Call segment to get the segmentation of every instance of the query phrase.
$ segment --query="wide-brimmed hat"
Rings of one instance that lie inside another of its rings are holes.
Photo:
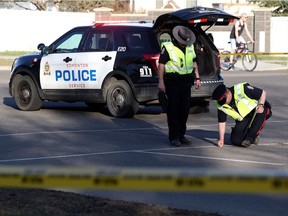
[[[172,33],[175,39],[179,42],[186,45],[192,45],[196,40],[196,38],[194,34],[189,28],[182,26],[176,26],[175,28],[174,26]]]

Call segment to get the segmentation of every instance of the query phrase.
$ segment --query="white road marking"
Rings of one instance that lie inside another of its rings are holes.
[[[99,132],[106,132],[125,131],[134,131],[153,130],[158,130],[156,129],[166,130],[169,128],[167,127],[163,127],[155,126],[153,127],[133,128],[127,128],[107,129],[101,129],[81,130],[77,130],[49,131],[29,132],[16,133],[0,134],[0,137],[20,136],[36,135],[43,134],[51,134],[70,133],[80,133]],[[214,123],[216,124],[208,124],[198,125],[192,124],[194,125],[187,124],[187,129],[194,128],[201,129],[199,128],[212,127],[218,127],[218,123]],[[282,120],[284,121],[278,120],[280,121],[268,121],[271,123],[283,123],[288,122],[288,120]],[[226,125],[227,127],[230,126],[234,125],[234,123],[227,123]]]
[[[126,129],[128,128],[122,129],[103,129],[85,130],[76,130],[58,131],[47,131],[33,132],[29,132],[5,134],[0,134],[0,137],[19,136],[35,135],[44,134],[53,134],[70,133],[81,133],[98,132],[107,132],[124,131],[134,131],[149,130],[153,130],[156,128],[152,128],[152,127],[150,128],[134,128]]]
[[[232,162],[249,163],[256,164],[269,165],[278,166],[282,166],[287,165],[282,163],[277,163],[261,161],[243,160],[238,159],[224,158],[213,157],[203,156],[191,155],[175,154],[171,153],[155,152],[146,152],[144,151],[140,153],[151,154],[152,154],[168,156],[179,157],[188,158],[205,159],[210,160],[227,161]]]
[[[210,145],[208,146],[203,146],[181,147],[175,147],[155,149],[148,149],[117,151],[100,152],[90,153],[71,154],[40,157],[18,158],[12,159],[8,159],[0,160],[0,163],[10,162],[27,161],[39,160],[54,159],[64,158],[83,157],[101,155],[117,154],[130,153],[137,153],[154,154],[170,156],[185,157],[214,160],[247,163],[251,163],[271,165],[280,166],[287,165],[280,163],[274,163],[257,161],[243,160],[223,158],[209,157],[193,155],[187,155],[167,153],[155,152],[156,151],[163,151],[179,149],[206,148],[219,148],[215,146]],[[20,136],[24,136],[44,134],[49,134],[72,133],[77,133],[104,132],[127,131],[132,131],[159,130],[167,130],[167,127],[162,127],[154,126],[156,127],[136,128],[130,128],[108,129],[82,130],[51,131],[29,132],[18,133],[4,134],[0,134],[0,137]],[[192,125],[187,124],[187,128],[202,128],[214,126],[218,126],[218,122],[214,124]],[[282,143],[274,143],[260,144],[263,145],[275,145],[284,144],[284,145],[288,144],[286,141]],[[271,123],[276,122],[278,123],[283,122],[287,122],[287,120],[282,121],[280,120],[278,121],[268,121]],[[235,124],[232,123],[228,123],[227,126]],[[225,147],[231,147],[233,146],[225,145]],[[210,137],[206,139],[211,139]],[[213,140],[216,142],[216,139]]]
[[[188,149],[195,148],[213,148],[217,146],[199,146],[197,147],[185,147],[181,148],[177,147],[164,148],[154,149],[146,149],[132,150],[114,151],[103,152],[85,153],[76,154],[60,155],[50,156],[38,157],[22,158],[10,159],[0,160],[0,163],[9,162],[26,161],[52,159],[64,158],[81,157],[91,156],[102,155],[116,154],[131,153],[136,153],[148,151],[160,151],[180,149],[185,149],[190,148]]]
[[[180,157],[193,158],[201,159],[214,160],[224,161],[237,162],[245,163],[262,164],[264,165],[283,166],[287,164],[261,161],[241,160],[238,159],[222,158],[203,156],[192,155],[176,154],[172,153],[156,152],[157,151],[178,150],[188,149],[211,148],[218,148],[217,146],[213,146],[209,145],[210,146],[202,146],[180,147],[161,148],[157,149],[140,149],[136,150],[114,151],[102,152],[86,153],[76,154],[60,155],[50,156],[40,157],[18,158],[12,159],[8,159],[0,160],[0,163],[11,162],[28,161],[41,160],[65,158],[84,157],[102,155],[116,154],[133,153],[137,153],[154,154],[166,156]],[[275,145],[278,143],[273,143],[275,144],[265,144],[268,145]],[[234,147],[232,146],[226,145],[225,147]]]

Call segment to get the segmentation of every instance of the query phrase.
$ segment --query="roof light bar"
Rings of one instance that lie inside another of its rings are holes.
[[[93,21],[93,25],[97,25],[112,24],[128,23],[153,23],[153,21],[143,20],[118,20],[120,21],[116,20],[110,20],[106,21],[102,20],[104,21]]]

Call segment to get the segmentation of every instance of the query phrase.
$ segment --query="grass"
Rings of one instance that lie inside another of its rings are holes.
[[[15,59],[8,58],[10,59],[6,59],[0,58],[0,66],[11,66],[14,60]]]
[[[282,56],[262,55],[262,56],[260,55],[258,56],[257,56],[259,60],[267,62],[275,63],[284,65],[288,65],[288,57],[287,55],[285,56],[282,55]]]
[[[19,56],[23,55],[34,52],[32,51],[0,51],[0,56]]]
[[[11,66],[14,60],[17,56],[20,56],[25,55],[29,53],[31,53],[34,51],[1,51],[0,54],[0,62],[0,66]],[[2,58],[1,57],[2,56],[8,56],[10,57],[11,55],[11,58],[6,58],[8,57]]]

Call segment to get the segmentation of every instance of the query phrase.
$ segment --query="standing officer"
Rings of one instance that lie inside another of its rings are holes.
[[[177,26],[173,28],[172,35],[173,33],[172,42],[164,42],[163,45],[159,60],[159,65],[158,69],[159,81],[158,87],[160,91],[165,92],[168,100],[167,111],[167,119],[169,131],[169,140],[171,145],[180,146],[184,144],[188,145],[192,142],[185,137],[186,129],[186,123],[188,118],[191,100],[191,88],[194,83],[194,77],[196,80],[196,88],[200,88],[201,84],[199,76],[198,67],[196,61],[196,56],[193,44],[195,42],[196,38],[193,32],[189,28],[182,26]]]
[[[216,101],[216,103],[218,110],[218,123],[219,135],[218,146],[222,147],[224,143],[224,137],[226,125],[226,121],[227,115],[231,116],[235,120],[236,124],[232,130],[230,137],[230,142],[234,145],[245,147],[248,147],[252,144],[258,144],[259,140],[258,136],[263,128],[266,120],[272,116],[271,106],[266,100],[266,92],[263,90],[256,87],[252,86],[248,83],[241,83],[231,87],[227,88],[224,84],[219,85],[214,91],[212,95],[212,99]]]

